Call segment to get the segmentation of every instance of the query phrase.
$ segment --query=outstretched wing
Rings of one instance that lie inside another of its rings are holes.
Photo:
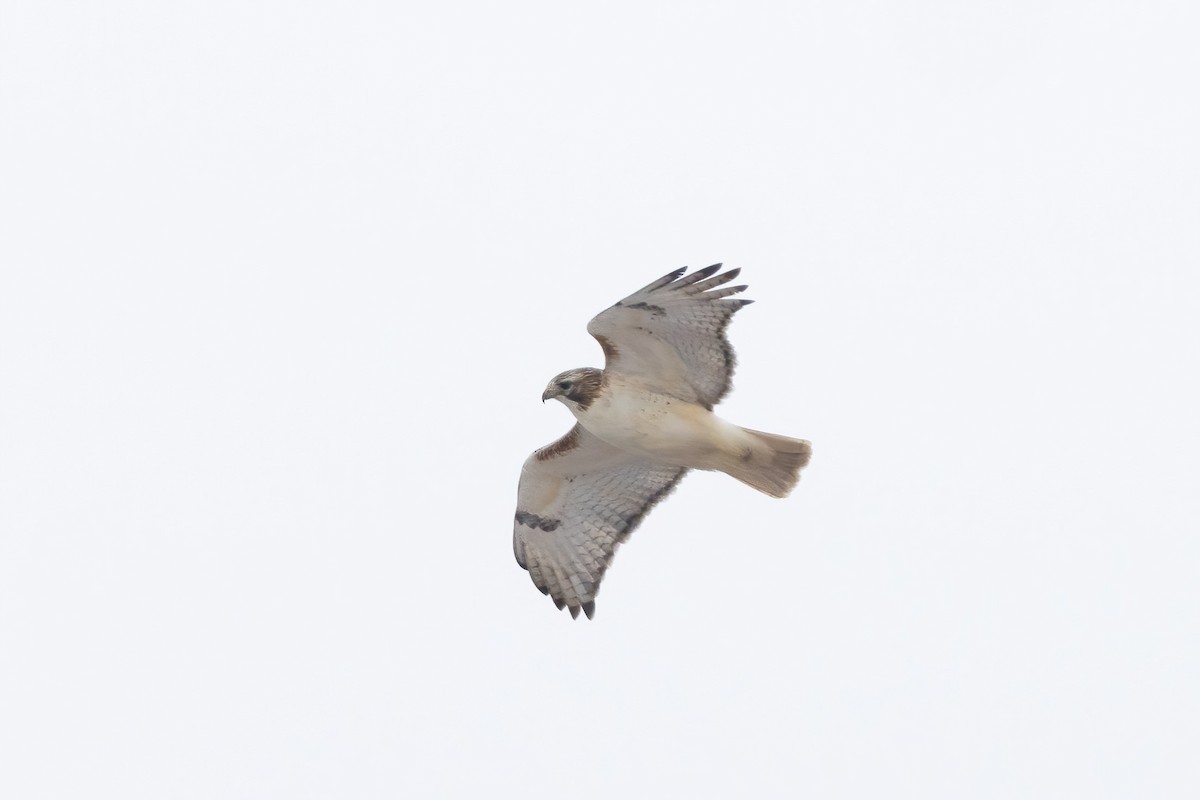
[[[725,330],[733,313],[753,301],[727,298],[746,289],[746,285],[718,288],[736,277],[741,270],[734,269],[712,277],[722,265],[716,264],[682,277],[686,267],[673,271],[602,312],[590,321],[588,330],[600,343],[606,357],[606,372],[635,377],[649,386],[687,401],[699,403],[710,409],[728,392],[735,363],[734,352],[725,335]]]
[[[654,505],[667,495],[688,469],[647,462],[603,442],[578,424],[566,435],[554,443],[532,453],[522,468],[514,526],[514,551],[518,564],[528,570],[535,585],[545,594],[549,594],[560,609],[567,607],[575,618],[581,609],[591,618],[599,585],[618,545],[628,537]]]

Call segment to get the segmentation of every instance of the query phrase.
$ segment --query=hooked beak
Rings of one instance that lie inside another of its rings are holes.
[[[545,403],[545,401],[558,395],[556,393],[552,388],[547,388],[543,393],[541,398],[543,403]]]

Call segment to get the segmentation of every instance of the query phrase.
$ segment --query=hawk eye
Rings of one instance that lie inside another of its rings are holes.
[[[560,381],[557,385],[560,390],[566,391],[571,388],[571,384],[566,381]]]

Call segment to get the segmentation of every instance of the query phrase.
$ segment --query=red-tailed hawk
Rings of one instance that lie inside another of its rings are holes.
[[[636,528],[650,509],[673,489],[689,469],[719,470],[773,497],[785,497],[797,483],[800,469],[808,463],[812,447],[807,441],[741,428],[717,417],[711,410],[728,392],[736,359],[724,333],[733,313],[753,301],[727,298],[748,288],[744,285],[720,288],[738,275],[738,268],[716,276],[720,263],[683,277],[686,267],[673,271],[595,316],[587,327],[606,355],[605,369],[581,368],[562,372],[549,383],[541,399],[558,399],[575,415],[577,423],[563,438],[532,453],[522,468],[514,528],[514,552],[519,565],[528,570],[535,585],[576,618],[581,609],[591,619],[598,587],[618,545]]]

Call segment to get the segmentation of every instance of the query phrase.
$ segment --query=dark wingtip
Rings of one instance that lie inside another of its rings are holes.
[[[593,619],[595,611],[595,601],[590,601],[583,604],[582,608],[586,616],[589,620]]]
[[[693,286],[708,278],[721,268],[721,264],[714,264],[687,275],[672,285],[677,288],[681,289]],[[717,281],[719,283],[724,281]]]
[[[675,281],[687,271],[688,267],[684,266],[676,269],[664,275],[652,284],[660,286]]]
[[[580,606],[571,605],[569,609],[572,619],[577,619],[580,612]]]
[[[561,610],[567,606],[564,601],[556,597],[553,600],[557,608]]]
[[[664,287],[673,282],[686,272],[687,268],[686,265],[670,272],[639,290],[636,294],[641,294],[655,291]],[[620,301],[617,305],[621,305]]]

